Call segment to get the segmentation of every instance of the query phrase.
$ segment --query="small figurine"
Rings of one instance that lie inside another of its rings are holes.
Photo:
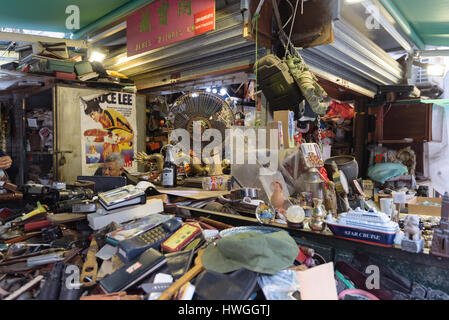
[[[422,232],[419,228],[419,217],[415,215],[411,214],[410,214],[408,215],[407,215],[404,221],[404,226],[405,236],[407,239],[416,241],[421,239]]]
[[[434,231],[430,253],[438,256],[445,257],[449,258],[449,248],[448,244],[449,242],[449,194],[446,192],[443,197],[442,204],[440,225],[439,228],[434,230]]]
[[[327,187],[325,191],[325,209],[333,215],[337,214],[338,205],[337,201],[337,197],[335,188],[335,184],[331,181],[327,182]]]
[[[349,184],[347,179],[346,176],[342,170],[339,170],[337,165],[335,161],[332,161],[331,165],[332,165],[333,170],[332,179],[335,184],[335,189],[338,194],[341,198],[343,203],[343,211],[347,212],[351,209],[348,198],[349,190]]]
[[[219,176],[223,175],[223,171],[222,164],[221,156],[219,151],[218,148],[214,148],[212,158],[210,159],[211,163],[208,163],[209,167],[209,176]]]
[[[402,250],[415,253],[418,253],[422,251],[424,247],[424,240],[422,237],[422,233],[419,227],[419,223],[420,221],[418,216],[411,214],[406,216],[404,223],[404,237],[401,242]]]
[[[410,175],[415,175],[416,165],[416,155],[415,151],[410,148],[412,147],[408,147],[403,149],[399,150],[396,156],[397,159],[408,168],[408,171]]]
[[[272,193],[270,201],[274,208],[282,213],[286,212],[285,211],[285,198],[282,192],[282,185],[278,182],[274,182],[273,181],[272,186],[274,189],[273,193]]]
[[[300,201],[299,205],[302,207],[312,207],[313,203],[312,202],[312,198],[313,198],[311,193],[305,192],[301,192],[299,200]]]

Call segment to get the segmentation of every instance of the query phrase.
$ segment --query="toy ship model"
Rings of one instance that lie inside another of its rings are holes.
[[[395,236],[399,229],[398,224],[390,219],[385,213],[373,210],[367,211],[358,208],[341,214],[339,218],[335,219],[329,216],[326,222],[329,228],[333,233],[337,237],[372,244],[384,246],[392,246]]]

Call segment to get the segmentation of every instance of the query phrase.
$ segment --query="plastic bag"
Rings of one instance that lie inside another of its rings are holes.
[[[408,173],[407,167],[401,164],[393,163],[379,163],[375,165],[368,168],[368,175],[372,180],[383,184],[386,181],[392,178],[403,175]]]
[[[354,118],[355,112],[353,107],[346,103],[340,103],[336,101],[332,101],[330,105],[330,109],[326,115],[326,116],[331,117],[336,116],[340,116],[341,118],[349,120]]]

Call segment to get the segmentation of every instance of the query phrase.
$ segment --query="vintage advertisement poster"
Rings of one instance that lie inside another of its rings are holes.
[[[100,95],[93,95],[81,97],[80,101],[81,113],[81,129],[82,151],[82,175],[94,175],[102,166],[107,155],[113,152],[119,153],[123,156],[125,163],[125,169],[129,172],[137,172],[137,164],[134,160],[134,156],[137,151],[136,98],[135,94],[131,94],[116,92],[108,92]]]

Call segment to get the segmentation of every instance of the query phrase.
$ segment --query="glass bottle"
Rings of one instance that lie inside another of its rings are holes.
[[[173,146],[171,145],[167,145],[166,155],[163,167],[162,174],[162,185],[165,187],[176,187],[177,183],[177,167],[174,160],[173,151]]]

